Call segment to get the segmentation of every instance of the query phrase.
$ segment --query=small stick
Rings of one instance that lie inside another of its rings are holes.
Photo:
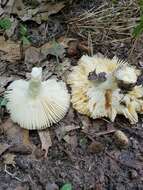
[[[4,171],[13,178],[20,182],[24,182],[19,178],[14,175],[16,174],[13,174],[7,170],[7,165],[5,163],[5,167]]]

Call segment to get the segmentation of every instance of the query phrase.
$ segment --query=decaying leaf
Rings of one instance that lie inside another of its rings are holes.
[[[38,23],[39,24],[41,24],[42,21],[47,21],[49,16],[57,13],[65,6],[63,2],[55,3],[43,2],[38,5],[39,6],[34,8],[31,6],[25,6],[22,0],[15,0],[12,11],[12,13],[17,14],[19,18],[23,21],[32,20]]]
[[[61,2],[54,4],[52,3],[42,4],[38,11],[38,14],[35,14],[35,16],[33,16],[32,20],[38,23],[39,24],[41,24],[42,21],[47,21],[50,15],[58,13],[63,7],[64,9],[64,5],[65,6],[63,2]]]
[[[45,157],[47,157],[48,151],[50,146],[51,148],[52,144],[52,143],[49,131],[47,128],[46,130],[38,131],[39,136],[40,138],[42,149],[45,150]]]
[[[2,37],[0,37],[0,52],[2,52],[1,59],[7,61],[14,63],[19,60],[21,59],[20,45],[21,44],[17,42],[16,44],[15,42],[8,40],[9,41],[4,41],[6,40]]]
[[[69,126],[64,126],[60,127],[57,129],[56,130],[56,134],[58,139],[60,140],[69,132],[73,130],[79,129],[80,127],[81,126],[71,125],[67,125]]]
[[[16,28],[18,25],[18,20],[16,18],[12,17],[13,18],[10,18],[11,23],[11,27],[5,31],[6,35],[9,37],[13,36],[15,32]]]
[[[49,42],[45,44],[41,47],[41,53],[46,57],[48,55],[54,55],[54,56],[62,58],[65,52],[65,50],[64,46],[60,44],[55,41],[51,41],[53,42]]]
[[[57,76],[62,76],[60,77],[64,78],[64,75],[67,70],[70,69],[71,65],[70,63],[70,59],[66,59],[64,60],[63,61],[63,62],[57,65],[55,69],[55,74],[56,72]]]
[[[31,142],[29,140],[28,131],[27,131],[24,129],[23,129],[16,124],[13,123],[11,119],[7,119],[2,125],[1,123],[1,128],[3,129],[4,133],[9,141],[12,142],[9,144],[14,145],[26,145],[31,147],[33,146]]]
[[[68,38],[64,36],[61,37],[57,40],[58,42],[59,43],[65,47],[66,48],[70,47],[69,46],[69,43],[72,42],[77,42],[77,39],[73,38]]]
[[[15,163],[16,165],[14,158],[15,160],[16,155],[9,153],[8,153],[4,155],[3,156],[4,162],[3,160],[4,164],[9,165],[15,166]]]
[[[104,147],[105,146],[101,143],[97,141],[95,141],[91,143],[88,147],[89,152],[92,153],[99,153],[103,151]]]
[[[33,67],[33,65],[36,65],[40,60],[40,50],[38,48],[32,47],[30,47],[26,49],[25,54],[25,60],[24,61],[27,66],[29,69]]]
[[[0,143],[0,155],[1,155],[11,146],[5,143]]]
[[[63,138],[65,141],[66,142],[72,146],[72,148],[75,148],[78,144],[77,140],[77,136],[75,135],[69,136],[71,135],[65,135]]]

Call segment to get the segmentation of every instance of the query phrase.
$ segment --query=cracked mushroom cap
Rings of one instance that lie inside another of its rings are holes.
[[[118,80],[122,80],[129,84],[135,83],[137,81],[137,77],[139,72],[133,67],[123,61],[118,60],[115,56],[113,59],[108,59],[104,57],[99,57],[95,56],[91,57],[87,56],[82,56],[77,66],[73,67],[73,71],[71,73],[68,78],[68,84],[70,84],[72,91],[72,96],[71,101],[74,107],[79,113],[87,115],[94,119],[104,117],[109,117],[113,122],[117,114],[121,114],[130,120],[131,123],[135,123],[138,121],[138,117],[137,112],[143,112],[143,102],[140,97],[143,97],[143,90],[142,86],[137,86],[135,85],[131,88],[126,91],[126,94],[120,86]]]
[[[22,127],[30,130],[35,129],[44,129],[51,126],[54,123],[56,123],[62,119],[65,115],[68,110],[70,101],[70,97],[66,88],[66,86],[64,82],[58,82],[54,79],[50,79],[46,81],[42,81],[42,68],[33,67],[31,74],[31,78],[29,81],[21,80],[17,80],[11,83],[8,88],[5,95],[8,101],[7,105],[7,109],[9,110],[12,120],[17,123]]]

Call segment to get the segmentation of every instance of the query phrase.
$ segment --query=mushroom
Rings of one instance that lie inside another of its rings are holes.
[[[61,120],[65,115],[69,107],[70,97],[67,90],[64,82],[58,82],[54,79],[50,79],[46,81],[42,81],[42,68],[34,67],[32,70],[31,75],[31,79],[28,81],[22,80],[17,80],[11,83],[8,88],[6,92],[5,96],[8,101],[7,105],[7,109],[9,110],[12,120],[17,123],[23,128],[31,130],[34,129],[41,130],[51,126],[52,124],[57,122]]]
[[[141,85],[139,86],[136,85],[137,79],[140,72],[134,67],[123,61],[118,60],[115,56],[112,60],[105,57],[101,57],[95,56],[92,57],[83,55],[79,61],[77,66],[73,67],[72,71],[68,78],[68,84],[70,84],[72,91],[72,96],[71,101],[74,107],[79,113],[87,115],[94,119],[104,117],[109,117],[113,122],[115,119],[117,114],[121,114],[130,120],[131,123],[135,123],[138,121],[138,117],[137,113],[143,113],[143,88]],[[121,81],[124,85],[120,85]]]
[[[123,89],[124,90],[132,90],[132,89],[136,84],[138,78],[137,74],[136,69],[132,68],[134,67],[127,66],[125,65],[118,69],[117,70],[115,73],[115,77],[117,81],[119,88]]]

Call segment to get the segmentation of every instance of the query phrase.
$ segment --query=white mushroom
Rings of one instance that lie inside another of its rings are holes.
[[[69,107],[70,99],[70,97],[66,88],[66,86],[64,82],[58,82],[54,79],[50,79],[46,81],[42,81],[42,68],[33,67],[31,74],[31,80],[27,81],[23,80],[17,80],[11,83],[8,88],[5,95],[8,101],[7,105],[7,109],[9,110],[12,120],[20,125],[21,127],[32,130],[33,129],[44,129],[61,120],[65,115]]]
[[[72,96],[71,101],[74,107],[77,111],[81,113],[89,116],[94,119],[104,117],[109,117],[113,122],[117,114],[121,114],[130,120],[131,123],[135,123],[138,121],[138,117],[137,113],[143,113],[143,86],[136,86],[137,79],[140,73],[135,67],[131,66],[127,63],[119,60],[115,57],[113,59],[109,59],[104,57],[99,57],[95,56],[91,57],[87,56],[82,56],[77,66],[73,67],[73,71],[68,78],[68,84],[70,84],[72,89]]]

